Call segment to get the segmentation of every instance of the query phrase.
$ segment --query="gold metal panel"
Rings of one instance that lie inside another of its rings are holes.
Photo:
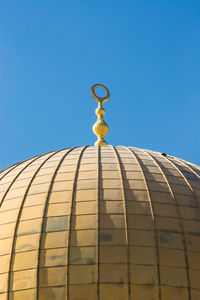
[[[142,180],[137,180],[127,179],[129,180],[124,180],[124,184],[126,189],[141,190],[145,190],[146,188],[145,182]]]
[[[96,229],[97,227],[97,216],[95,215],[80,215],[76,216],[73,216],[72,220],[71,229],[73,230],[90,229]]]
[[[31,206],[44,204],[45,201],[47,197],[47,193],[40,193],[42,194],[38,194],[26,196],[26,200],[24,204],[24,207],[28,207]]]
[[[80,170],[80,172],[83,171],[92,171],[96,170],[96,164],[82,164],[84,165],[80,164],[79,172]]]
[[[89,179],[94,179],[94,177],[97,181],[96,174],[97,174],[96,170],[94,171],[90,171],[78,172],[77,181],[84,179],[84,180]]]
[[[24,252],[13,254],[13,270],[16,271],[28,269],[35,268],[37,267],[37,265],[38,251],[31,251],[27,252]]]
[[[108,263],[110,264],[100,264],[100,270],[99,268],[100,276],[100,283],[108,283],[123,284],[128,282],[128,276],[127,265],[125,264],[114,264]]]
[[[130,245],[139,246],[150,246],[154,247],[155,245],[155,237],[153,231],[141,230],[130,230],[128,231],[129,237],[129,241]]]
[[[158,182],[152,181],[148,181],[148,186],[150,191],[164,192],[168,192],[168,187],[167,183]]]
[[[0,230],[0,240],[6,238],[13,236],[15,228],[16,223],[15,225],[15,223],[11,223],[7,224],[1,225]]]
[[[74,164],[70,164],[68,165],[64,166],[66,165],[64,165],[60,167],[59,171],[62,172],[73,172],[75,169],[76,165]]]
[[[138,215],[129,215],[128,213],[128,220],[129,228],[132,229],[152,229],[150,230],[154,229],[154,222],[152,218],[152,216]]]
[[[0,294],[0,299],[3,300],[7,300],[7,293],[4,293]]]
[[[8,223],[15,222],[18,214],[18,210],[16,208],[15,210],[5,211],[0,213],[0,225]]]
[[[19,209],[20,206],[23,199],[22,197],[20,197],[10,200],[4,201],[2,205],[1,206],[1,212],[8,211],[14,209]]]
[[[194,197],[195,196],[191,196],[180,194],[175,194],[175,196],[177,203],[181,206],[179,207],[183,206],[196,207],[194,208],[198,207],[198,198]]]
[[[200,210],[199,208],[185,207],[181,207],[179,208],[180,212],[181,218],[186,219],[195,220],[199,220],[200,222]]]
[[[69,216],[59,216],[57,217],[50,217],[46,219],[46,232],[52,232],[57,231],[68,230],[69,228]]]
[[[16,240],[14,251],[17,252],[22,252],[27,251],[34,250],[38,249],[39,245],[39,241],[40,235],[38,234],[29,234],[31,235],[18,236]]]
[[[90,265],[95,264],[97,259],[96,256],[96,247],[70,247],[70,253],[69,257],[70,259],[69,263],[72,264],[85,264]]]
[[[58,172],[55,178],[55,182],[62,181],[73,180],[74,176],[74,173],[73,172],[69,172],[63,173]]]
[[[147,191],[142,191],[129,189],[125,189],[125,193],[126,201],[130,200],[131,201],[136,201],[140,202],[140,201],[144,202],[145,201],[149,202],[148,194]]]
[[[118,170],[116,171],[104,170],[100,172],[100,177],[104,179],[113,179],[118,178],[116,179],[120,178],[119,172]]]
[[[54,203],[67,202],[71,200],[72,192],[70,191],[63,191],[61,192],[52,192],[50,196],[49,203]]]
[[[20,221],[18,226],[17,235],[23,235],[32,234],[40,232],[41,228],[42,220],[42,218],[38,218],[40,219],[36,219],[30,220]]]
[[[121,184],[119,179],[103,179],[101,183],[101,188],[106,189],[113,188],[111,189],[115,188],[118,189],[120,185]]]
[[[126,244],[125,231],[124,229],[100,229],[100,245],[124,245]]]
[[[70,299],[83,300],[97,300],[98,298],[97,289],[97,285],[95,284],[82,284],[78,285],[69,285],[69,293]],[[63,300],[63,297],[62,299],[59,300]]]
[[[164,217],[156,216],[157,228],[160,230],[167,230],[172,231],[179,232],[181,231],[179,219],[178,218],[174,218]]]
[[[49,268],[45,267],[47,268],[40,268],[39,273],[39,285],[40,287],[57,286],[64,285],[66,282],[66,267],[53,267]]]
[[[48,192],[49,186],[49,182],[46,183],[33,185],[32,184],[28,192],[28,195],[37,194],[41,193]]]
[[[96,283],[97,280],[96,267],[95,265],[80,265],[78,266],[74,265],[70,265],[69,268],[69,284],[83,284]]]
[[[0,240],[0,255],[5,255],[11,253],[12,239],[13,238],[6,238],[8,239],[4,239]]]
[[[27,187],[22,187],[24,188],[13,189],[13,190],[11,189],[9,190],[6,196],[6,200],[15,198],[23,196],[25,192],[26,188]]]
[[[9,271],[10,255],[2,255],[4,256],[0,256],[0,274],[3,273],[5,273]]]
[[[83,190],[96,189],[97,187],[97,183],[96,179],[89,179],[85,180],[79,180],[77,181],[75,189],[78,190]]]
[[[160,231],[158,234],[158,238],[159,246],[162,247],[168,248],[183,249],[183,244],[182,237],[180,233],[176,233],[167,231]]]
[[[94,200],[92,201],[96,200],[96,191],[95,189],[93,190],[84,190],[76,191],[75,196],[75,201],[89,201]]]
[[[200,270],[196,270],[190,269],[189,274],[190,272],[191,287],[195,289],[199,289],[200,283]]]
[[[163,266],[175,267],[180,268],[186,268],[186,266],[184,252],[183,250],[170,249],[160,248],[159,251],[160,260],[160,264]]]
[[[163,204],[159,203],[155,203],[153,207],[154,207],[155,216],[156,215],[170,217],[178,218],[179,217],[178,214],[177,207],[174,205]]]
[[[138,214],[146,215],[150,215],[152,214],[150,204],[148,202],[144,202],[140,201],[142,202],[132,201],[128,201],[126,202],[127,204],[127,210],[129,214],[135,214],[140,215]]]
[[[67,248],[61,248],[57,249],[53,249],[43,250],[39,250],[41,251],[40,258],[40,266],[43,267],[59,266],[66,265],[67,261]]]
[[[35,288],[36,286],[37,269],[32,269],[23,271],[12,272],[11,281],[11,290],[20,290],[32,288]]]
[[[157,274],[157,268],[156,266],[142,265],[130,265],[131,277],[131,283],[138,284],[142,284],[157,285],[158,281]]]
[[[38,176],[51,174],[55,171],[55,167],[50,167],[48,168],[43,168],[39,171],[38,175],[40,175]]]
[[[195,235],[200,235],[200,221],[184,220],[183,219],[183,224],[184,230],[186,233],[197,234]]]
[[[187,279],[186,270],[180,268],[160,267],[161,277],[161,284],[164,285],[178,287],[187,287]]]
[[[96,230],[78,230],[76,231],[72,231],[71,234],[71,246],[95,246],[96,244],[96,238],[97,238],[96,234]]]
[[[187,252],[189,263],[189,267],[193,269],[197,269],[200,270],[200,252],[189,251]]]
[[[100,217],[100,228],[125,228],[125,219],[123,214],[119,215],[109,214],[101,214]]]
[[[123,174],[123,178],[126,180],[130,179],[134,180],[132,179],[137,180],[141,180],[143,179],[143,175],[142,175],[141,171],[123,171],[122,174]]]
[[[65,297],[65,287],[49,287],[45,288],[39,288],[39,299],[37,300],[56,300],[54,299],[59,300],[63,300]]]
[[[191,289],[192,300],[199,300],[200,298],[200,290],[195,289]],[[186,299],[188,300],[188,298]]]
[[[131,284],[131,291],[132,299],[135,300],[155,300],[159,300],[159,297],[158,286],[154,285],[150,285],[138,284],[137,285]],[[169,300],[169,299],[165,299],[165,300]],[[176,299],[179,300],[181,299]]]
[[[54,183],[52,191],[55,192],[62,191],[71,190],[73,186],[73,181],[59,181],[61,182],[56,182]]]
[[[126,246],[100,246],[99,251],[99,260],[100,264],[107,263],[112,263],[110,264],[117,263],[115,264],[127,263],[127,250]]]
[[[156,248],[152,247],[142,247],[136,246],[138,247],[130,247],[130,263],[134,264],[151,265],[155,265],[157,264],[156,257]]]
[[[20,220],[27,220],[31,219],[40,218],[43,216],[43,205],[36,205],[38,206],[31,207],[27,207],[23,208]]]
[[[153,204],[154,202],[163,203],[175,204],[175,201],[171,194],[166,192],[151,191],[151,197]]]
[[[100,206],[100,210],[102,214],[113,214],[111,213],[115,214],[116,212],[116,214],[120,213],[123,214],[124,212],[124,206],[122,201],[116,201],[114,200],[110,201],[106,201],[102,200],[102,202],[101,200],[99,204]]]
[[[33,185],[37,184],[46,183],[51,181],[52,175],[45,175],[39,176],[39,173],[34,179],[32,184],[35,184]]]
[[[128,285],[126,284],[100,284],[100,300],[121,300],[128,299]]]
[[[163,300],[173,299],[178,300],[188,300],[189,298],[188,293],[188,289],[179,287],[162,286],[161,285],[161,289]],[[196,299],[192,297],[192,300],[198,300]]]
[[[47,217],[49,217],[69,215],[70,211],[70,203],[58,203],[54,204],[51,204],[48,206]]]
[[[100,199],[107,200],[121,200],[123,199],[122,194],[122,190],[120,189],[104,189],[102,190],[101,188],[100,193]]]
[[[42,235],[42,239],[41,248],[44,249],[52,248],[67,247],[68,243],[68,236],[69,232],[67,231],[63,231],[61,232],[53,232],[45,233]]]
[[[8,280],[8,273],[3,273],[5,274],[0,274],[0,296],[1,294],[2,293],[3,293],[7,292]]]
[[[76,215],[95,214],[97,211],[97,206],[95,201],[90,201],[88,202],[76,202],[75,207],[75,213]]]

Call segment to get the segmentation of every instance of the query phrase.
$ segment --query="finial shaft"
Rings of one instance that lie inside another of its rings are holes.
[[[109,126],[107,124],[104,120],[104,117],[105,111],[102,105],[104,102],[108,101],[110,97],[110,93],[108,89],[104,86],[100,84],[96,84],[91,87],[91,92],[92,96],[98,103],[98,107],[95,111],[95,112],[97,116],[98,117],[96,122],[93,127],[93,131],[98,138],[99,139],[95,142],[95,146],[106,146],[107,144],[107,143],[104,139],[109,130]],[[106,92],[106,96],[104,97],[100,97],[96,95],[95,90],[96,87],[102,87]]]

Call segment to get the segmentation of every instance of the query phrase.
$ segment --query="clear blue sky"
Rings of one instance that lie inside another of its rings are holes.
[[[103,0],[99,1],[93,0],[66,1],[52,0],[7,0],[0,2],[0,138],[0,170],[32,156],[61,148],[88,144],[92,146],[96,139],[91,129],[96,119],[94,111],[98,103],[90,97],[90,86],[95,83],[104,83],[111,91],[111,99],[105,104],[106,112],[105,118],[110,127],[106,140],[113,145],[133,146],[167,153],[200,165],[200,0],[170,0],[166,1],[154,0]]]

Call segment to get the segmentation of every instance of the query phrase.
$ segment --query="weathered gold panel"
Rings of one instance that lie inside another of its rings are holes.
[[[16,252],[21,252],[34,250],[39,248],[39,240],[40,236],[38,232],[37,234],[24,235],[20,236],[17,238],[14,250]]]
[[[48,267],[44,268],[40,268],[39,275],[39,286],[41,287],[56,286],[60,286],[65,284],[66,280],[66,267]]]
[[[25,289],[34,288],[36,287],[36,278],[37,270],[35,269],[31,269],[27,270],[20,271],[14,272],[12,272],[11,277],[11,283],[10,281],[11,286],[11,290],[21,290]]]
[[[66,265],[67,261],[67,248],[57,248],[59,249],[55,249],[41,250],[40,259],[40,266],[43,267],[59,266]]]
[[[96,247],[70,247],[70,259],[69,263],[72,264],[79,264],[77,265],[84,264],[91,265],[97,263]]]
[[[38,251],[29,251],[27,252],[22,252],[14,254],[13,255],[13,270],[16,271],[33,268],[36,268],[37,266],[37,259]]]
[[[63,287],[49,287],[45,288],[39,288],[39,300],[56,300],[54,299],[59,300],[63,300],[65,297],[65,288]]]

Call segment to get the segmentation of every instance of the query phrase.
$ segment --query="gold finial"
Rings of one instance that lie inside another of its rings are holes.
[[[108,132],[109,128],[109,127],[105,121],[104,121],[103,117],[105,113],[105,111],[103,107],[102,106],[103,103],[109,100],[110,96],[110,93],[108,89],[103,85],[99,84],[96,84],[91,87],[91,92],[92,96],[98,103],[98,107],[95,111],[95,112],[98,117],[96,122],[93,126],[93,131],[98,138],[98,139],[95,144],[95,146],[106,146],[107,144],[107,143],[104,139],[104,138]],[[106,92],[106,96],[104,97],[100,97],[96,95],[95,90],[96,87],[102,87]]]

